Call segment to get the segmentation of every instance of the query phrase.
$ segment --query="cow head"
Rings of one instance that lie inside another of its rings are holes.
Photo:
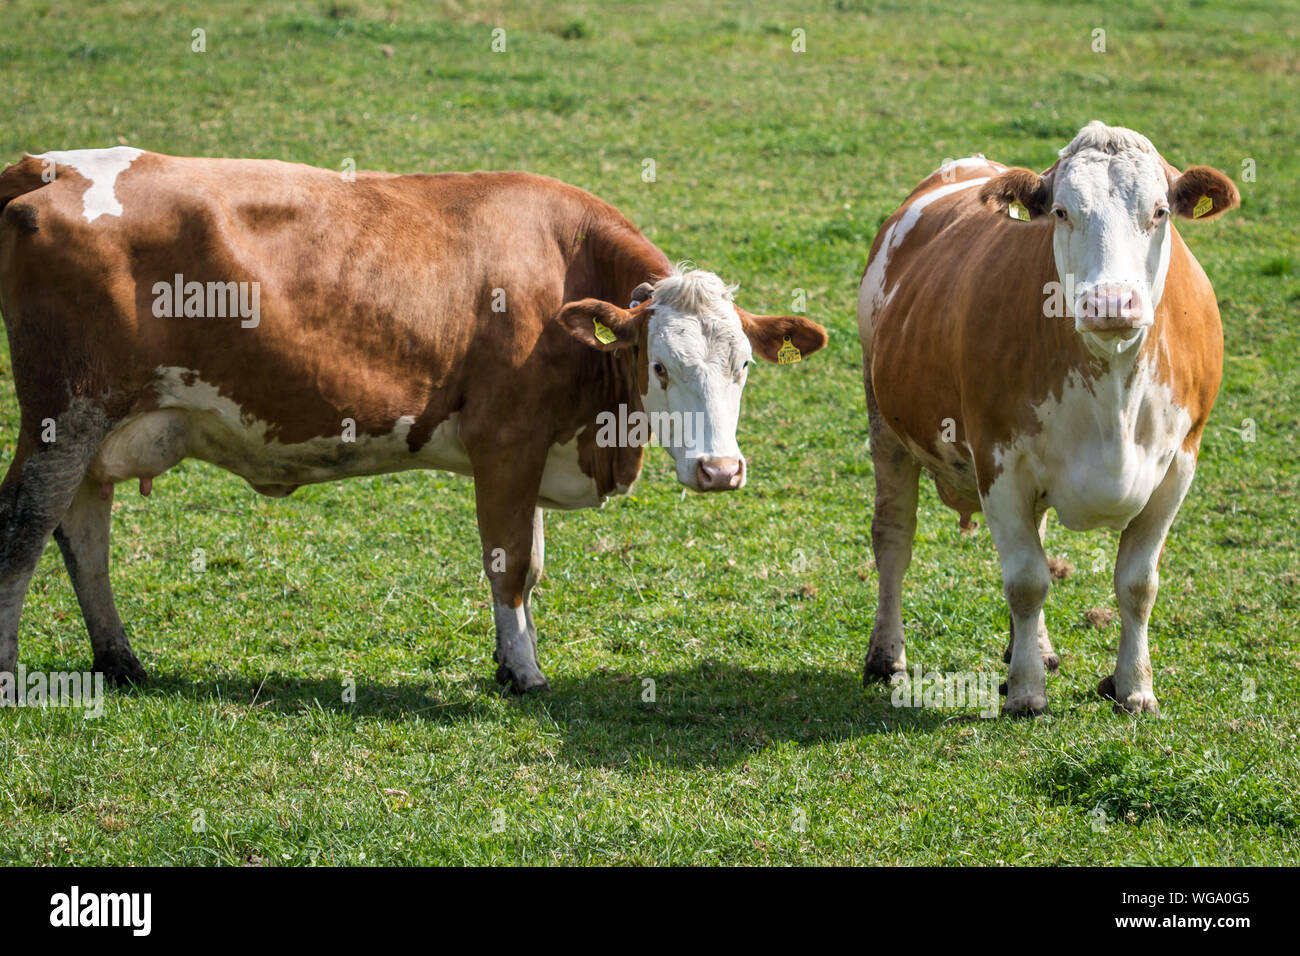
[[[645,341],[648,373],[642,383],[642,403],[651,430],[674,459],[678,481],[697,491],[735,490],[746,484],[746,464],[736,438],[741,396],[754,355],[771,362],[784,362],[816,352],[827,343],[825,329],[801,316],[754,316],[733,304],[732,289],[713,273],[676,269],[668,277],[636,289],[631,309],[600,300],[586,299],[564,305],[558,317],[572,335],[590,347],[606,351],[625,350]]]
[[[1172,216],[1198,220],[1211,219],[1238,205],[1239,193],[1229,177],[1214,169],[1197,165],[1182,173],[1165,161],[1147,138],[1133,131],[1093,121],[1060,152],[1058,162],[1041,176],[1026,169],[1011,169],[987,182],[981,190],[981,199],[1000,212],[1019,218],[1051,217],[1055,265],[1065,292],[1064,303],[1077,331],[1094,338],[1134,341],[1151,325],[1161,297],[1170,259]]]

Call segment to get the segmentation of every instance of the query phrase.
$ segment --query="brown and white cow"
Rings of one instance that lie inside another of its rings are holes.
[[[1046,708],[1045,670],[1058,666],[1041,613],[1051,580],[1042,540],[1048,507],[1072,531],[1106,526],[1123,530],[1113,580],[1123,626],[1116,667],[1098,690],[1128,712],[1156,712],[1146,630],[1157,590],[1157,567],[1167,533],[1192,480],[1200,441],[1222,374],[1222,331],[1213,288],[1171,221],[1174,216],[1209,220],[1238,205],[1238,191],[1224,174],[1202,166],[1179,173],[1137,132],[1093,122],[1082,130],[1042,175],[975,157],[947,164],[922,182],[877,234],[860,287],[858,309],[876,488],[872,537],[879,577],[879,598],[863,680],[888,679],[905,668],[900,586],[911,557],[920,470],[932,473],[942,501],[960,512],[965,527],[972,512],[983,511],[999,555],[1012,626],[1005,713],[1038,713]]]
[[[91,637],[95,669],[120,680],[144,677],[115,608],[107,569],[112,486],[136,478],[147,495],[153,479],[189,456],[241,475],[260,493],[282,497],[303,484],[418,467],[473,475],[483,556],[495,608],[497,679],[519,692],[545,687],[528,599],[543,563],[542,508],[592,508],[629,488],[639,474],[646,431],[601,442],[598,425],[612,415],[661,412],[650,424],[672,430],[683,417],[699,420],[692,437],[659,434],[684,485],[700,491],[740,488],[746,464],[735,439],[740,400],[750,359],[813,353],[827,341],[823,328],[801,317],[755,316],[735,306],[730,289],[711,273],[679,270],[616,210],[575,186],[520,172],[426,175],[336,172],[273,161],[182,158],[120,147],[30,155],[0,174],[0,303],[9,336],[21,421],[15,456],[0,489],[0,672],[14,672],[20,610],[31,574],[51,532],[60,544]]]

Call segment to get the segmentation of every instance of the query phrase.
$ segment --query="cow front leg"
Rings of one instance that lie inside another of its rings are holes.
[[[1158,564],[1168,532],[1191,482],[1195,467],[1193,454],[1179,451],[1167,474],[1143,510],[1121,534],[1114,576],[1114,585],[1121,618],[1121,634],[1115,671],[1101,681],[1098,690],[1102,696],[1114,701],[1116,712],[1159,713],[1158,703],[1153,691],[1153,678],[1149,655],[1148,624],[1158,591]]]
[[[1059,669],[1060,659],[1052,644],[1044,622],[1037,632],[1037,643],[1046,671],[1055,672]],[[1016,635],[1014,617],[1009,617],[1009,636],[1007,645],[1004,651],[1003,659],[1008,665],[1011,661]],[[1038,534],[1040,543],[1045,544],[1045,538],[1048,514],[1045,508],[1038,520]]]
[[[868,374],[865,382],[870,424],[871,452],[876,489],[872,525],[872,545],[878,577],[878,601],[863,676],[863,683],[890,679],[892,675],[906,671],[905,637],[901,612],[902,585],[905,573],[910,563],[916,526],[920,467],[885,421],[878,408]]]
[[[535,628],[528,600],[542,570],[543,551],[541,510],[535,506],[546,455],[517,454],[508,458],[492,453],[475,459],[476,506],[483,553],[484,568],[491,587],[497,647],[492,658],[498,665],[496,680],[517,695],[550,689],[539,665]]]
[[[528,571],[525,581],[524,600],[523,605],[532,646],[534,663],[539,663],[537,645],[537,632],[531,609],[531,594],[543,571],[545,551],[544,542],[544,515],[541,507],[535,507],[534,511],[531,550]]]
[[[1043,608],[1050,586],[1050,574],[1046,557],[1036,526],[1032,491],[1018,486],[1012,469],[1007,469],[993,484],[983,502],[984,515],[997,549],[1002,572],[1004,594],[1010,609],[1014,634],[1025,635],[1045,632]],[[1014,715],[1036,715],[1047,709],[1044,659],[1037,641],[1015,640],[1012,648],[1003,713]]]
[[[109,575],[109,546],[112,500],[112,485],[102,495],[100,483],[85,478],[54,533],[75,591],[89,635],[94,656],[93,669],[115,683],[142,682],[147,675],[132,650],[116,608]]]

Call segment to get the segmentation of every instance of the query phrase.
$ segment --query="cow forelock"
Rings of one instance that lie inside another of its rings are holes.
[[[700,489],[699,462],[738,462],[735,488],[744,483],[743,459],[736,436],[741,396],[753,352],[731,298],[733,290],[715,274],[699,271],[678,270],[655,285],[647,335],[648,361],[651,369],[643,404],[651,416],[657,437],[674,458],[679,482]]]
[[[1168,205],[1169,182],[1163,160],[1147,138],[1131,130],[1092,123],[1065,148],[1051,178],[1055,230],[1053,242],[1057,270],[1068,290],[1066,304],[1079,331],[1135,341],[1141,329],[1151,326],[1167,273],[1171,244]]]

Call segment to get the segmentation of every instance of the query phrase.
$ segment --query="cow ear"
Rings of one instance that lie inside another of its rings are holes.
[[[781,364],[790,364],[823,348],[827,342],[827,333],[823,327],[805,318],[798,316],[781,316],[755,315],[737,308],[743,329],[755,352],[766,361]]]
[[[1218,170],[1204,166],[1192,166],[1175,178],[1169,194],[1170,206],[1175,214],[1183,218],[1199,220],[1212,219],[1239,205],[1240,199],[1239,192],[1230,178]]]
[[[642,282],[636,287],[632,293],[629,308],[633,308],[648,301],[652,298],[654,286],[649,282]]]
[[[980,198],[983,203],[999,214],[1014,219],[1032,219],[1047,214],[1051,203],[1051,187],[1048,179],[1028,169],[1016,167],[1008,170],[984,184],[980,191]]]
[[[632,346],[637,342],[640,324],[648,310],[646,306],[640,306],[634,309],[624,309],[603,300],[589,298],[565,304],[556,317],[574,337],[590,347],[605,351],[611,351]]]

